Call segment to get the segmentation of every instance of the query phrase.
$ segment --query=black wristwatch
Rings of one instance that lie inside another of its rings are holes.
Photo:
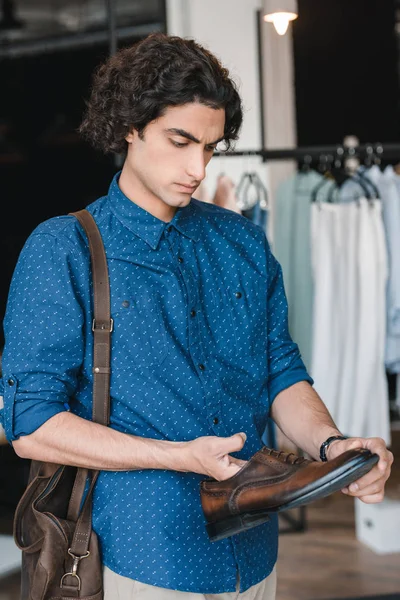
[[[333,441],[338,440],[343,440],[348,439],[348,436],[336,435],[338,436],[333,436],[329,437],[326,441],[321,444],[320,449],[320,458],[322,462],[327,462],[326,451],[329,446]]]

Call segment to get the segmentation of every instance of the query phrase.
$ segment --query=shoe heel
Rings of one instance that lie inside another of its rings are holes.
[[[233,516],[218,522],[206,524],[206,529],[211,542],[217,541],[249,529],[266,522],[270,520],[268,513],[264,511],[256,512]]]

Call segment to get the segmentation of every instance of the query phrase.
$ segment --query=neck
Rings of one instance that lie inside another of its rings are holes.
[[[122,169],[118,182],[120,189],[127,198],[160,220],[166,222],[170,222],[173,218],[178,208],[170,206],[165,203],[146,188],[140,180],[127,168],[126,163]]]

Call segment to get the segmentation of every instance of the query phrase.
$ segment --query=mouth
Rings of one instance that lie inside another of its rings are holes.
[[[196,190],[198,186],[187,186],[183,184],[178,183],[174,184],[177,185],[180,189],[181,187],[181,191],[188,193],[192,193]]]

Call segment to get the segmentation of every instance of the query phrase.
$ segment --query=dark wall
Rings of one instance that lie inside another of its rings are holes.
[[[18,256],[26,239],[34,228],[45,219],[83,208],[92,201],[107,192],[109,183],[116,169],[113,159],[96,152],[80,139],[76,131],[81,119],[89,89],[94,68],[107,57],[107,47],[97,47],[4,61],[0,63],[0,78],[7,93],[0,95],[0,132],[4,134],[0,148],[0,197],[3,214],[0,241],[1,271],[0,286],[0,314],[2,319],[4,315],[9,285]],[[2,327],[0,345],[4,343]]]
[[[299,0],[299,17],[293,24],[296,88],[296,104],[299,145],[335,144],[342,142],[344,135],[356,134],[362,143],[373,142],[397,142],[400,138],[398,60],[395,27],[395,0]]]
[[[0,242],[1,270],[0,285],[0,324],[3,320],[10,281],[20,252],[28,236],[39,223],[49,218],[80,209],[107,192],[110,181],[117,168],[112,157],[102,156],[81,140],[77,132],[89,93],[92,73],[96,66],[108,57],[108,47],[96,47],[0,61],[0,198],[2,212]],[[5,515],[11,515],[26,486],[30,461],[18,458],[11,446],[0,446],[0,533],[11,533],[2,529]],[[4,331],[0,326],[0,351],[4,343]],[[122,45],[130,44],[137,40],[131,39]]]

